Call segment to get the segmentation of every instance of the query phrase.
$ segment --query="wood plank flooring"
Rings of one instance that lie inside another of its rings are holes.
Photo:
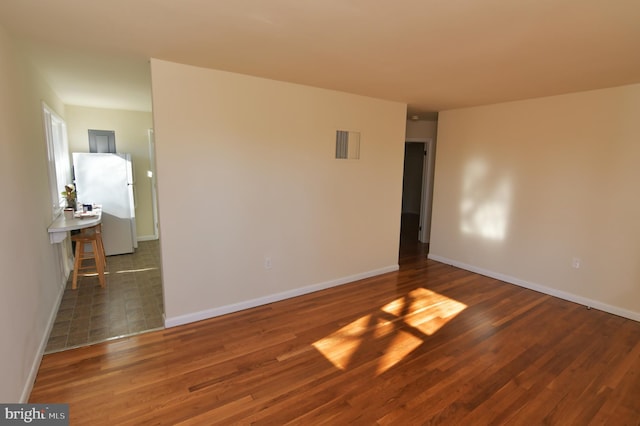
[[[581,306],[426,259],[423,245],[414,245],[401,251],[401,271],[214,319],[44,356],[30,400],[34,403],[70,403],[71,425],[212,424],[389,425],[589,424],[640,425],[640,323]]]

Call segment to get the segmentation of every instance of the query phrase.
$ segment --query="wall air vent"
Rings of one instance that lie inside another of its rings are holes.
[[[340,130],[336,130],[336,144],[335,159],[359,159],[360,155],[360,132],[355,132]]]

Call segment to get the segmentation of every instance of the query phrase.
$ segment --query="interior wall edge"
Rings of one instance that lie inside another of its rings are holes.
[[[398,264],[398,254],[406,104],[222,71],[152,59],[153,111],[157,169],[164,305],[169,324],[211,316],[229,306],[250,306],[253,299],[268,300],[275,294],[297,294],[298,288]],[[348,129],[361,133],[361,158],[355,162],[335,159],[336,129]]]

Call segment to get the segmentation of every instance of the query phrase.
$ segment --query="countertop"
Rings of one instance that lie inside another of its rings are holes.
[[[58,243],[63,241],[67,237],[68,231],[81,229],[90,227],[101,223],[101,219],[102,213],[101,209],[93,209],[91,212],[76,214],[73,219],[66,219],[63,212],[60,214],[48,228],[48,230],[50,237],[51,243]]]

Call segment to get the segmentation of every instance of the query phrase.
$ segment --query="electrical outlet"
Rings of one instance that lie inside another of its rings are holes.
[[[573,257],[571,265],[573,269],[579,269],[581,265],[581,259],[577,257]]]
[[[267,269],[271,269],[272,267],[272,261],[270,257],[266,256],[264,259],[264,268]]]

